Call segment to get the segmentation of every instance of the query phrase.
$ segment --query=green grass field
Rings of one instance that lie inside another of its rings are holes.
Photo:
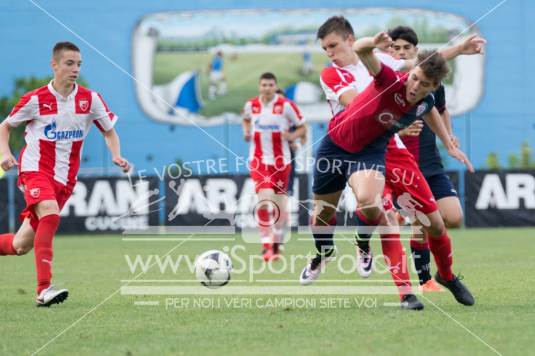
[[[272,54],[250,53],[241,54],[236,58],[225,57],[225,64],[224,71],[228,85],[228,92],[226,96],[216,98],[213,102],[208,100],[208,65],[211,59],[211,55],[205,52],[185,53],[177,53],[159,52],[155,55],[154,70],[154,84],[164,84],[170,82],[181,72],[191,70],[197,70],[201,73],[200,80],[202,95],[206,104],[200,113],[208,117],[225,112],[232,112],[239,113],[247,99],[258,95],[258,78],[263,72],[272,71],[279,79],[279,86],[283,88],[298,81],[307,81],[319,84],[319,74],[328,58],[321,54],[313,54],[312,59],[315,71],[307,76],[300,74],[303,62],[302,55],[298,53],[280,53]]]
[[[532,354],[535,313],[531,273],[535,270],[535,229],[453,230],[455,270],[463,273],[467,284],[476,298],[476,306],[469,308],[457,304],[449,293],[427,294],[421,298],[427,308],[422,312],[401,311],[398,307],[383,306],[383,302],[399,302],[396,295],[370,295],[377,305],[367,308],[353,304],[348,307],[327,308],[267,307],[228,308],[224,306],[212,308],[165,308],[165,298],[181,296],[127,296],[120,293],[119,288],[135,276],[130,272],[125,256],[163,255],[175,247],[170,256],[187,255],[192,257],[208,249],[229,247],[233,242],[182,242],[171,241],[159,242],[123,241],[119,235],[94,237],[60,236],[55,240],[55,282],[70,289],[70,296],[66,303],[46,309],[34,307],[34,278],[33,255],[0,258],[0,355],[31,354],[53,339],[40,353],[54,355],[127,355],[160,354],[169,355],[274,354],[297,355],[344,354],[409,355],[476,355],[493,354],[492,350],[464,328],[469,330],[503,355]],[[159,279],[192,280],[193,276],[182,265],[175,273],[169,272],[163,276],[155,266],[137,279],[145,281]],[[286,256],[306,253],[314,248],[311,241],[298,241],[295,237],[286,247]],[[286,285],[296,286],[302,263],[298,263],[298,270],[281,274],[266,272],[256,278],[287,279]],[[359,276],[340,273],[334,268],[329,268],[321,280],[335,279],[358,285]],[[352,253],[352,245],[339,237],[337,244],[341,255]],[[256,255],[259,245],[246,245],[243,256]],[[137,301],[160,301],[160,306],[133,305]],[[239,285],[244,275],[234,275],[229,287]],[[250,300],[255,301],[278,296],[253,295]],[[260,283],[242,283],[254,290]],[[380,252],[379,243],[374,239],[374,251]],[[298,296],[316,299],[329,296]],[[137,281],[136,285],[150,285]],[[373,275],[377,279],[389,279]]]

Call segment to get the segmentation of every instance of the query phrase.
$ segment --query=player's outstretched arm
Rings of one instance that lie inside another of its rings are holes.
[[[112,129],[103,133],[106,143],[111,154],[113,163],[120,167],[123,172],[127,173],[131,168],[130,163],[125,159],[121,156],[120,147],[120,140],[115,129],[113,127]]]
[[[465,154],[465,153],[455,146],[447,130],[442,118],[437,109],[434,106],[433,109],[427,114],[423,116],[423,118],[429,126],[432,131],[438,136],[447,150],[449,155],[458,160],[462,163],[466,165],[469,172],[474,172],[473,166]]]
[[[449,134],[442,118],[437,109],[434,106],[429,113],[423,116],[423,118],[430,128],[440,139],[443,143],[446,149],[448,150],[454,146],[450,138]]]
[[[242,124],[243,136],[245,141],[248,142],[251,140],[251,121],[249,118],[245,118],[242,120]]]
[[[459,141],[457,137],[454,135],[452,126],[451,119],[449,112],[446,108],[443,113],[441,115],[445,124],[447,130],[453,143],[455,147],[460,147]]]
[[[364,65],[372,76],[376,76],[380,72],[381,68],[381,63],[380,61],[373,52],[374,48],[388,46],[391,44],[392,40],[385,32],[381,32],[372,37],[364,37],[356,41],[353,45],[353,49],[357,54]]]
[[[469,36],[465,41],[464,40],[461,44],[443,49],[439,51],[444,58],[448,60],[452,59],[460,55],[484,54],[484,47],[483,47],[486,43],[485,39],[476,35]]]
[[[305,145],[307,143],[308,139],[308,127],[306,125],[302,125],[305,126],[305,129],[303,133],[300,137],[300,141],[301,145]]]
[[[0,165],[3,170],[7,171],[18,164],[9,147],[10,127],[5,119],[0,125]]]

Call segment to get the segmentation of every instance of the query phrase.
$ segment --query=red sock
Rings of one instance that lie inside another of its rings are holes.
[[[411,239],[410,242],[410,246],[415,249],[420,250],[424,250],[429,249],[429,245],[427,241],[421,242],[417,240],[413,239]]]
[[[274,238],[273,242],[276,243],[284,243],[285,238],[285,234],[288,215],[285,211],[284,213],[280,215],[278,219],[275,223],[275,225],[273,231]]]
[[[382,249],[385,258],[390,264],[388,266],[394,282],[398,288],[401,298],[407,294],[412,294],[412,290],[410,280],[410,276],[408,272],[407,259],[401,243],[399,234],[380,234],[381,239]]]
[[[35,262],[37,274],[37,294],[50,286],[53,254],[53,250],[52,248],[54,236],[59,225],[60,217],[54,214],[45,216],[39,220],[39,224],[35,236],[34,246]]]
[[[261,239],[262,244],[264,249],[270,248],[272,243],[271,238],[271,215],[270,211],[266,208],[259,208],[257,211],[258,223]]]
[[[435,260],[439,274],[444,280],[449,281],[454,279],[454,275],[452,271],[452,252],[451,241],[446,231],[443,235],[437,238],[435,237],[429,236],[429,246]]]
[[[331,226],[336,226],[337,224],[336,212],[335,212],[328,222],[328,225]]]
[[[18,255],[13,247],[13,240],[15,235],[11,233],[7,233],[5,234],[1,234],[0,237],[0,256],[11,255]]]
[[[360,220],[368,226],[377,226],[380,224],[382,216],[382,214],[380,214],[374,219],[370,219],[365,216],[360,209],[356,209],[356,214]]]

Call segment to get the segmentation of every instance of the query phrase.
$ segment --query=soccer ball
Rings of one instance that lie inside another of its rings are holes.
[[[198,281],[204,286],[211,288],[217,288],[226,285],[229,281],[231,277],[232,263],[230,257],[222,251],[216,250],[209,250],[200,255],[195,262],[195,274]]]

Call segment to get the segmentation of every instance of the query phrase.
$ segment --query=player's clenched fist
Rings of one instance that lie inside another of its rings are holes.
[[[11,153],[6,153],[8,154],[0,155],[1,158],[2,156],[0,163],[1,168],[5,171],[7,171],[9,170],[18,164],[15,158]]]
[[[385,32],[380,32],[374,36],[374,43],[376,47],[381,48],[387,48],[391,46],[392,40],[390,36]]]
[[[131,167],[130,163],[125,159],[121,157],[118,157],[113,159],[113,163],[120,167],[124,173],[128,173],[126,172],[130,171]]]

